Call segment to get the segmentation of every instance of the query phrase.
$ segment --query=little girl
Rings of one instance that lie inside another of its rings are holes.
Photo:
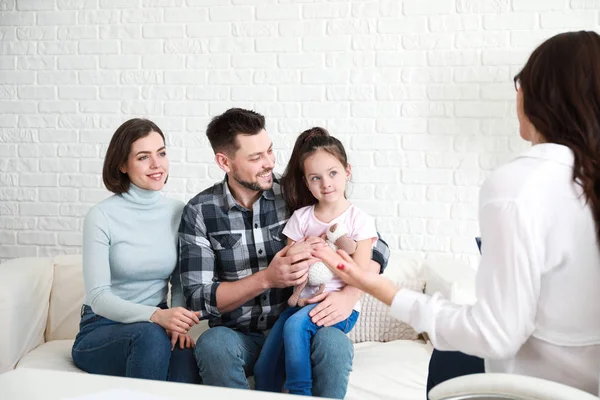
[[[341,226],[358,245],[352,257],[358,266],[366,266],[370,264],[372,246],[377,237],[374,220],[349,202],[345,194],[346,184],[351,174],[351,167],[348,163],[346,153],[341,142],[329,134],[325,129],[316,127],[303,132],[297,139],[289,164],[282,180],[284,197],[290,210],[295,210],[282,232],[288,237],[288,245],[309,236],[322,236],[333,223]],[[310,354],[311,339],[320,327],[312,322],[309,313],[317,304],[310,304],[304,307],[290,307],[282,313],[268,335],[254,369],[255,385],[257,390],[280,392],[285,372],[285,387],[291,394],[312,395],[312,372]],[[347,334],[355,325],[359,312],[358,301],[350,317],[332,326]],[[325,287],[325,292],[339,291],[345,284],[335,276]],[[317,288],[306,287],[300,297],[310,297]]]

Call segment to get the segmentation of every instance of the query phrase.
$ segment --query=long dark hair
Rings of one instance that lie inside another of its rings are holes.
[[[574,153],[573,181],[582,187],[586,199],[592,210],[595,223],[598,243],[600,243],[600,37],[597,33],[589,31],[560,33],[542,43],[531,55],[524,67],[515,77],[515,81],[519,80],[522,88],[524,113],[546,142],[568,146]]]
[[[281,179],[281,184],[283,192],[283,196],[289,211],[293,212],[298,209],[310,205],[315,204],[316,200],[309,190],[304,179],[304,161],[312,154],[318,150],[322,150],[327,152],[337,158],[346,170],[348,166],[347,156],[342,143],[337,139],[329,134],[325,128],[318,127],[314,127],[301,133],[296,141],[289,161],[285,171]]]

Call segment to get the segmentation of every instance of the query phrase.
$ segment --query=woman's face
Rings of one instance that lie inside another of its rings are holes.
[[[131,182],[135,185],[143,189],[157,191],[162,189],[168,176],[169,167],[169,163],[163,138],[159,133],[152,131],[148,135],[133,142],[131,148],[127,161],[121,168],[121,172],[127,173]]]
[[[516,98],[517,118],[518,116],[520,136],[525,140],[534,144],[540,143],[541,135],[537,131],[526,115],[524,111],[523,96],[523,90],[519,87]]]

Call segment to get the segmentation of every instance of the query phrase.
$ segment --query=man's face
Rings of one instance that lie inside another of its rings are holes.
[[[246,135],[242,134],[237,136],[238,149],[233,157],[229,158],[231,171],[230,176],[235,182],[244,188],[254,191],[264,191],[270,189],[273,184],[273,178],[272,173],[275,163],[275,156],[273,152],[273,145],[266,131],[264,130],[255,135]],[[234,184],[230,179],[230,185]]]

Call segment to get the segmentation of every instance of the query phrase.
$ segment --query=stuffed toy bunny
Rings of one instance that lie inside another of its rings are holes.
[[[291,306],[298,306],[302,307],[308,304],[309,299],[322,293],[326,287],[326,283],[330,281],[334,275],[323,262],[319,261],[310,266],[308,274],[308,279],[303,283],[295,287],[293,293],[287,302]],[[326,242],[334,250],[340,249],[346,251],[350,256],[354,253],[357,247],[356,242],[348,236],[344,229],[337,224],[334,224],[328,228],[326,235]],[[320,287],[314,295],[309,298],[300,298],[301,293],[306,285]]]

